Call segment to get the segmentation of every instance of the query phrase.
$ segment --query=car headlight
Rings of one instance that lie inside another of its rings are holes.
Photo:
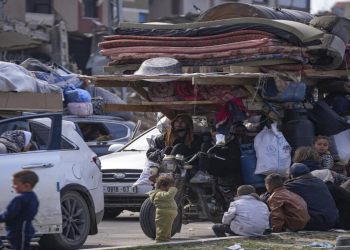
[[[167,173],[169,173],[175,171],[176,167],[176,162],[172,160],[167,160],[162,162],[161,167],[162,172]]]

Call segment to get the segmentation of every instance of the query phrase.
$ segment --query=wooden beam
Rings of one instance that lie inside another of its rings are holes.
[[[203,100],[199,101],[177,101],[159,102],[142,102],[141,105],[195,105],[212,104],[216,104],[211,101],[206,101],[208,100],[202,101]]]
[[[129,70],[138,70],[140,66],[140,64],[127,64],[125,65],[118,65],[104,66],[103,68],[103,72],[106,73],[121,72]]]
[[[99,79],[94,81],[95,87],[130,87],[132,82],[130,81],[123,81],[109,80],[105,80]],[[149,82],[144,81],[141,81],[137,82],[141,87],[148,87]]]
[[[323,71],[317,71],[313,69],[307,69],[309,70],[305,70],[303,71],[307,74],[324,75],[330,75],[339,76],[337,77],[346,76],[347,78],[348,74],[347,70],[339,70]]]
[[[242,79],[238,78],[220,77],[215,78],[203,77],[193,77],[192,81],[192,85],[256,85],[259,80],[257,78],[253,79],[243,78]]]
[[[141,97],[145,99],[145,100],[150,102],[151,101],[148,95],[148,92],[142,87],[136,83],[131,83],[131,86],[129,86],[137,92],[137,93],[141,95]],[[158,110],[171,120],[174,118],[175,118],[175,111],[169,108],[160,106],[161,107],[157,107]]]
[[[258,92],[255,90],[253,86],[246,85],[242,86],[248,91],[257,102],[263,102],[263,100],[260,96]]]
[[[106,111],[122,111],[141,112],[158,112],[158,110],[156,107],[152,106],[131,105],[125,104],[104,104],[103,106],[103,110]]]
[[[228,67],[224,67],[224,72],[233,73],[260,73],[260,71],[258,67],[244,66],[226,66]]]

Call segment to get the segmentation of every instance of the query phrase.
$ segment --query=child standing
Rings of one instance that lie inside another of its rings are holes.
[[[332,156],[328,150],[330,146],[331,142],[330,138],[326,136],[317,136],[313,141],[313,147],[319,155],[321,164],[324,169],[332,169],[333,165],[334,165],[334,161]]]
[[[38,177],[33,171],[27,170],[23,170],[13,174],[12,179],[12,186],[19,195],[14,198],[7,207],[5,212],[0,214],[0,222],[5,222],[6,224],[7,237],[9,240],[11,245],[11,249],[16,250],[28,250],[31,248],[30,245],[31,238],[33,238],[35,234],[35,231],[32,225],[32,221],[37,213],[38,208],[39,204],[37,197],[32,190],[38,181]]]
[[[171,233],[173,222],[177,215],[177,206],[174,198],[177,192],[177,188],[174,187],[175,183],[174,179],[169,176],[161,176],[156,180],[157,188],[149,193],[150,199],[156,208],[156,227],[157,225],[156,234],[156,243],[163,242],[169,242],[171,237]]]
[[[222,220],[223,224],[215,224],[212,228],[217,237],[226,237],[226,233],[231,235],[252,236],[257,236],[262,235],[265,230],[268,226],[269,222],[269,211],[267,205],[260,201],[259,196],[255,192],[255,188],[250,185],[243,185],[238,188],[237,193],[238,197],[236,197],[234,202],[231,202],[228,212],[225,212]]]

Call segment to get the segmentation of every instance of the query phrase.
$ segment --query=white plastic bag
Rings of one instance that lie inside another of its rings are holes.
[[[277,130],[276,124],[272,124],[270,130],[266,127],[255,137],[254,144],[255,152],[256,150],[257,164],[255,174],[262,174],[267,175],[273,173],[279,174],[283,177],[287,177],[286,170],[291,166],[291,147],[285,139],[282,133]]]
[[[338,165],[345,165],[349,162],[350,156],[350,130],[347,130],[333,136],[334,137],[335,145],[337,149],[340,160],[335,163]],[[350,121],[347,122],[350,123]]]

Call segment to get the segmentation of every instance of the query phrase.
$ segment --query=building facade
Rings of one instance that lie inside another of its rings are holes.
[[[338,16],[349,18],[350,18],[350,2],[336,2],[331,9],[332,13]]]

